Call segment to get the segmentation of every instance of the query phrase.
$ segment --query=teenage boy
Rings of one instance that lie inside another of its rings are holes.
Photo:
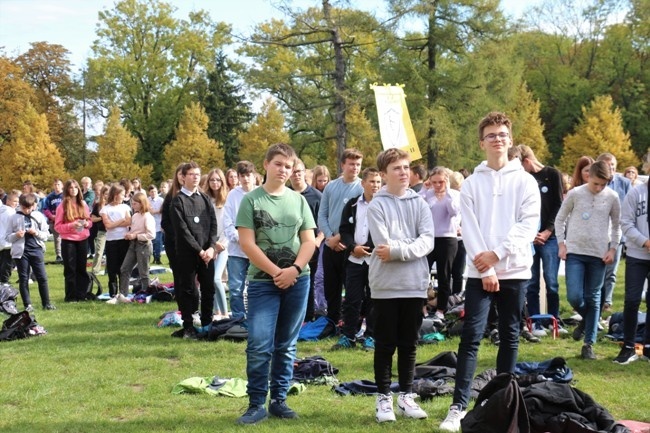
[[[247,393],[249,397],[249,406],[246,412],[236,421],[240,424],[255,424],[266,419],[268,415],[264,405],[270,389],[270,401],[267,412],[273,416],[284,419],[297,418],[297,414],[286,405],[287,393],[292,380],[298,334],[304,317],[309,289],[309,274],[308,263],[315,251],[314,230],[316,226],[310,209],[305,199],[300,194],[285,187],[294,167],[296,156],[295,151],[287,144],[275,144],[268,149],[264,163],[267,178],[263,185],[245,196],[242,200],[236,221],[241,246],[250,261],[248,296]]]
[[[374,195],[381,187],[381,177],[377,168],[366,168],[362,173],[361,185],[363,189],[363,194],[348,201],[343,209],[340,226],[341,242],[347,246],[346,250],[347,258],[345,265],[345,280],[346,294],[342,307],[343,324],[338,342],[333,346],[332,350],[356,348],[356,335],[359,330],[359,324],[362,311],[366,319],[366,327],[362,341],[362,348],[367,351],[374,350],[372,304],[368,282],[368,270],[371,253],[374,246],[368,228],[367,209]]]
[[[53,183],[53,189],[51,193],[47,195],[42,204],[42,212],[48,221],[49,229],[53,236],[56,258],[56,263],[62,263],[61,250],[61,239],[59,234],[54,228],[54,222],[57,208],[63,200],[63,180],[56,178]]]
[[[238,231],[235,224],[239,207],[244,195],[256,188],[256,173],[254,164],[248,161],[239,161],[236,165],[236,169],[239,185],[231,190],[228,195],[224,207],[223,221],[224,227],[224,233],[229,242],[228,247],[228,258],[227,265],[229,296],[231,313],[232,318],[246,319],[246,312],[244,301],[244,293],[247,273],[249,265],[249,260],[240,243]],[[246,322],[242,322],[242,326],[246,326]]]
[[[322,260],[324,279],[324,291],[327,304],[327,316],[333,324],[338,324],[340,317],[345,264],[345,251],[347,247],[341,240],[339,229],[343,207],[351,198],[359,196],[363,192],[358,175],[360,171],[362,162],[362,155],[358,150],[352,148],[344,150],[340,161],[342,173],[340,177],[333,181],[328,183],[323,192],[318,217],[318,227],[324,234],[326,243],[322,253]],[[332,334],[336,331],[331,323],[328,331]]]
[[[495,300],[499,314],[498,325],[500,341],[496,363],[497,373],[513,372],[517,361],[521,316],[526,294],[526,285],[531,276],[531,268],[533,260],[531,245],[537,235],[541,206],[540,193],[535,179],[523,169],[518,158],[508,161],[508,150],[512,145],[512,122],[502,113],[492,112],[482,119],[478,128],[479,145],[486,155],[486,160],[476,167],[473,174],[465,180],[461,189],[461,214],[463,229],[463,238],[468,257],[468,278],[466,286],[465,318],[459,346],[453,402],[445,419],[440,425],[440,430],[455,432],[460,430],[460,424],[469,403],[471,383],[476,369],[479,345],[484,334],[491,302]]]
[[[368,208],[368,227],[375,246],[370,259],[369,280],[375,321],[374,336],[375,340],[374,371],[378,392],[376,399],[376,422],[395,421],[392,396],[390,390],[393,353],[397,350],[398,379],[400,391],[397,400],[398,413],[406,417],[420,419],[426,418],[427,414],[413,401],[416,396],[412,390],[418,336],[429,283],[429,270],[426,256],[431,252],[434,246],[434,228],[431,213],[425,201],[409,187],[409,159],[407,153],[397,148],[392,148],[380,153],[377,159],[377,166],[386,187],[375,194]]]
[[[12,270],[14,265],[12,260],[11,251],[12,243],[6,239],[7,235],[11,232],[11,221],[13,216],[16,212],[15,206],[13,206],[13,203],[18,201],[19,197],[18,193],[11,193],[7,195],[7,204],[0,203],[0,284],[9,284]]]
[[[409,182],[410,188],[419,193],[423,187],[424,183],[424,180],[427,176],[427,172],[425,167],[422,163],[412,165],[410,168],[410,180]]]
[[[214,282],[214,250],[213,246],[217,240],[217,223],[214,208],[209,198],[198,189],[201,177],[201,170],[196,162],[189,162],[183,166],[181,173],[181,182],[183,186],[178,194],[172,199],[171,210],[171,221],[176,240],[176,284],[175,288],[176,298],[181,315],[184,331],[181,338],[192,339],[197,339],[197,332],[193,325],[193,314],[199,307],[199,299],[202,331],[212,322],[212,317],[215,287]],[[200,285],[200,295],[196,285],[197,278]]]
[[[305,166],[302,160],[296,159],[293,172],[290,178],[291,188],[302,195],[305,199],[312,213],[315,222],[317,218],[322,196],[322,193],[310,185],[306,178],[306,171]],[[314,320],[314,289],[315,275],[317,270],[320,247],[325,235],[316,228],[314,231],[316,248],[309,262],[310,272],[310,287],[307,308],[304,321],[306,322]]]
[[[532,276],[527,285],[526,293],[528,313],[531,316],[540,314],[540,284],[541,274],[539,270],[543,270],[543,276],[546,287],[546,294],[547,312],[560,321],[559,312],[559,287],[558,276],[560,264],[560,259],[558,255],[558,242],[555,233],[555,219],[562,204],[563,197],[562,176],[559,170],[542,164],[536,157],[532,149],[525,145],[519,145],[520,159],[525,170],[534,177],[539,187],[541,202],[540,227],[533,243],[535,253],[533,257]],[[540,322],[535,321],[532,334],[537,337],[548,335]],[[560,326],[561,332],[566,333],[565,329]]]

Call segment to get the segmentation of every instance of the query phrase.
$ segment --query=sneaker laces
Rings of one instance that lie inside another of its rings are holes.
[[[390,396],[386,395],[380,395],[378,401],[378,411],[382,412],[383,413],[392,411],[392,400]]]
[[[420,409],[419,404],[415,403],[414,398],[418,395],[414,393],[406,393],[399,396],[401,397],[400,399],[403,404],[413,409]]]

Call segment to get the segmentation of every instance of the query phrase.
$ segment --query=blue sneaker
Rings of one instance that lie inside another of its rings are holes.
[[[268,414],[266,410],[263,405],[259,406],[254,405],[250,405],[245,413],[237,420],[237,424],[256,424],[265,420],[268,418]]]
[[[356,347],[356,342],[353,340],[344,335],[341,335],[341,336],[336,344],[331,347],[331,350],[350,349]]]
[[[365,337],[362,347],[364,351],[374,351],[375,349],[375,341],[373,337]]]
[[[294,419],[299,417],[296,412],[289,408],[284,400],[277,400],[271,399],[269,406],[269,413],[273,416],[278,418],[287,419]]]

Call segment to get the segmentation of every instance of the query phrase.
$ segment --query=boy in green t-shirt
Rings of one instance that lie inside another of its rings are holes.
[[[294,150],[287,144],[275,144],[268,149],[265,159],[266,180],[262,187],[254,190],[245,195],[241,203],[236,222],[241,247],[250,260],[247,317],[248,325],[247,368],[249,408],[236,422],[240,424],[254,424],[266,419],[268,415],[264,405],[270,388],[269,414],[280,418],[297,418],[296,413],[287,406],[285,402],[292,375],[298,335],[306,310],[309,287],[309,272],[308,263],[315,249],[314,230],[316,225],[307,202],[300,194],[285,187],[286,182],[292,173],[297,157]]]

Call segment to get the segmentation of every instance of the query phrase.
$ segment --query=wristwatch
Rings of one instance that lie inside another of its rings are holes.
[[[290,265],[293,267],[298,271],[298,274],[301,274],[302,272],[302,268],[298,265],[294,263],[294,264]]]

